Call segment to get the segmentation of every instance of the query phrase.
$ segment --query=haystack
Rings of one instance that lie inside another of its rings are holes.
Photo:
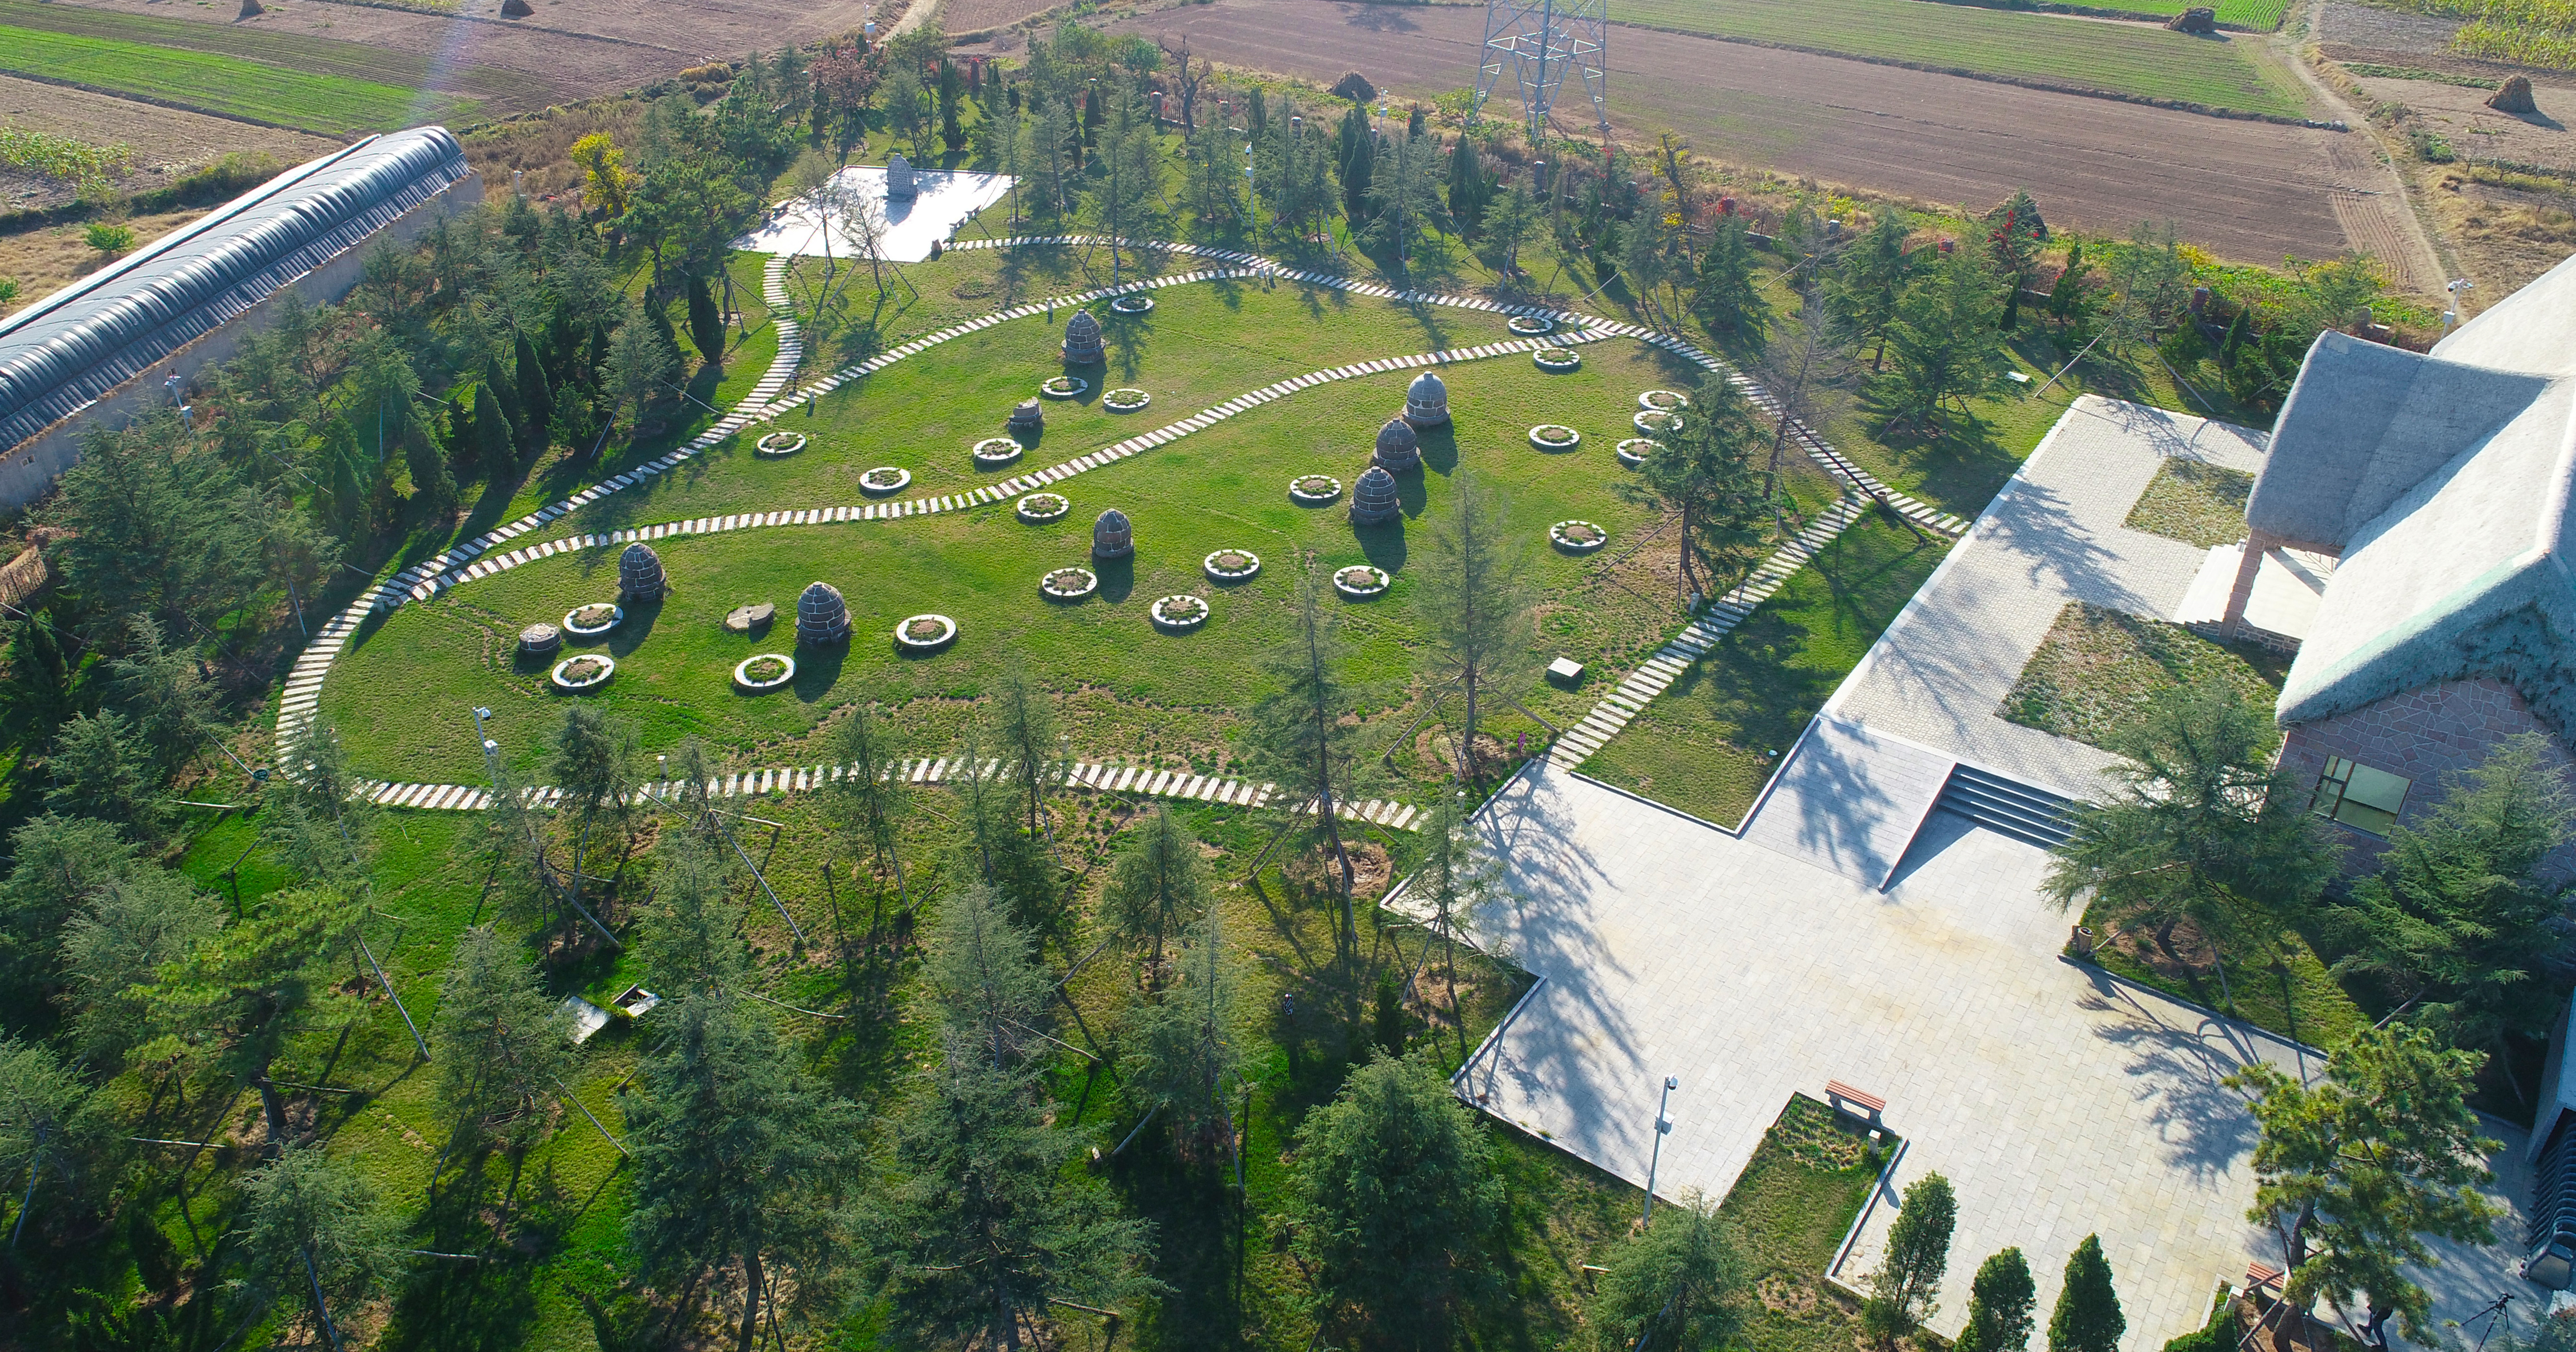
[[[1376,87],[1357,71],[1347,73],[1329,89],[1329,93],[1335,97],[1347,99],[1355,103],[1368,103],[1377,97]]]
[[[2165,26],[2170,29],[2191,34],[2215,35],[2217,31],[2215,8],[2207,7],[2191,7],[2166,22]]]
[[[2528,78],[2517,74],[2507,78],[2496,92],[2485,102],[2487,107],[2510,114],[2535,115],[2539,112],[2533,96],[2532,85]]]
[[[500,11],[503,17],[512,18],[531,17],[534,13],[533,6],[526,0],[504,0]]]
[[[260,15],[265,12],[259,0],[242,0],[237,18],[246,20]]]

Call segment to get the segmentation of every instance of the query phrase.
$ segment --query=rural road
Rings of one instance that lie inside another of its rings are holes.
[[[2123,235],[2142,220],[2170,220],[2183,238],[2227,259],[2277,266],[2285,255],[2330,256],[2387,239],[2355,240],[2334,205],[2335,187],[2359,167],[2334,142],[2357,135],[2216,117],[1649,30],[1613,27],[1609,38],[1612,119],[1628,135],[1674,130],[1702,155],[1932,203],[1985,208],[2026,186],[2052,221]],[[1193,52],[1226,64],[1330,83],[1351,69],[1403,95],[1425,97],[1471,85],[1482,34],[1482,7],[1368,5],[1329,0],[1217,0],[1134,16],[1111,29],[1190,39]]]

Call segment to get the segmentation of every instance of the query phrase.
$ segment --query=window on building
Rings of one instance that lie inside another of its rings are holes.
[[[2316,786],[2311,808],[2315,814],[2372,835],[2385,836],[2396,820],[2412,781],[2342,758],[2330,758]]]

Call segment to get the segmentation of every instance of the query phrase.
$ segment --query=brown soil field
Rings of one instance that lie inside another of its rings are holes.
[[[2329,199],[2339,178],[2334,132],[2206,116],[1873,64],[1670,34],[1620,30],[1610,47],[1612,118],[1623,134],[1642,139],[1670,128],[1700,154],[1925,202],[1985,207],[2026,186],[2052,221],[2123,234],[2143,219],[2171,220],[2181,236],[2224,258],[2277,266],[2285,255],[2330,256],[2355,246]],[[1224,64],[1327,84],[1352,69],[1404,96],[1423,98],[1470,84],[1482,38],[1480,10],[1457,6],[1386,7],[1317,0],[1218,0],[1123,19],[1113,30],[1191,37],[1194,49]]]
[[[1063,4],[1065,0],[949,0],[938,12],[939,21],[950,33],[972,33],[1007,27]]]
[[[2358,82],[2377,101],[2402,104],[2414,111],[2427,128],[2446,140],[2460,156],[2481,161],[2499,161],[2576,171],[2576,136],[2569,135],[2568,123],[2576,118],[2576,87],[2534,82],[2534,100],[2540,110],[2538,115],[2509,115],[2484,106],[2491,90],[2435,81],[2359,78]]]
[[[2509,183],[2480,182],[2452,166],[2421,166],[2417,176],[2420,189],[2465,275],[2477,285],[2461,299],[2460,312],[2468,317],[2505,297],[2576,252],[2576,192],[2549,180],[2517,176]]]
[[[270,129],[58,86],[0,75],[0,124],[73,137],[97,144],[127,143],[135,150],[135,170],[117,183],[121,191],[136,192],[158,188],[233,151],[268,154],[282,165],[296,164],[336,149],[339,142],[298,132]],[[71,199],[72,185],[22,176],[0,186],[0,211],[56,206]]]
[[[105,265],[109,260],[85,244],[81,225],[66,225],[0,236],[0,276],[16,279],[22,287],[17,301],[0,306],[0,316],[16,310]],[[205,214],[198,209],[174,213],[129,218],[125,223],[134,230],[137,248]]]

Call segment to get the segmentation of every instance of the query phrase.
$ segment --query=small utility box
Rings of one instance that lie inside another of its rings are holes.
[[[1568,687],[1579,685],[1585,672],[1585,666],[1566,657],[1559,657],[1551,662],[1546,670],[1547,677],[1553,682]]]

